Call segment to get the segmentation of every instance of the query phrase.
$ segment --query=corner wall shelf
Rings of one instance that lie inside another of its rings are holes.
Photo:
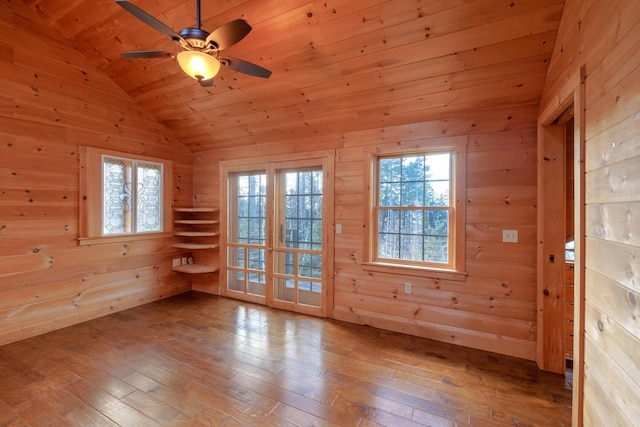
[[[190,220],[186,219],[183,219],[179,220],[175,220],[174,223],[179,224],[189,224],[193,225],[200,224],[216,224],[219,222],[216,220],[200,220],[194,219]]]
[[[210,243],[201,243],[189,242],[186,242],[182,243],[178,243],[173,245],[173,247],[183,249],[199,250],[200,249],[214,249],[219,247],[219,245],[218,244]]]
[[[194,237],[213,237],[218,235],[219,233],[218,232],[198,231],[177,231],[173,234],[177,236]]]
[[[217,217],[219,210],[211,207],[176,207],[174,210],[175,217],[174,222],[174,235],[180,237],[184,237],[189,239],[173,244],[174,248],[196,251],[217,251],[219,244],[216,239],[219,234],[218,227],[219,222]],[[195,253],[191,256],[185,258],[189,261],[184,263],[185,256],[179,259],[181,265],[174,265],[173,270],[179,272],[191,274],[210,273],[218,271],[218,266],[211,262],[212,257],[208,256],[204,253],[198,254]]]
[[[209,207],[176,207],[175,209],[174,207],[174,212],[186,212],[190,213],[199,212],[207,212],[211,213],[216,212],[219,210],[217,208]]]
[[[218,267],[208,266],[209,265],[191,264],[187,264],[172,268],[174,271],[192,274],[209,273],[218,271]]]

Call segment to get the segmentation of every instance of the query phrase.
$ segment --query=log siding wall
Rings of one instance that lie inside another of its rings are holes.
[[[536,251],[535,240],[536,218],[536,128],[537,105],[523,105],[513,107],[465,113],[441,120],[332,135],[253,145],[246,150],[224,149],[194,153],[194,194],[199,203],[219,204],[219,161],[279,155],[285,159],[287,154],[335,149],[335,191],[332,195],[335,204],[334,221],[342,225],[342,233],[335,235],[334,304],[329,310],[334,318],[529,359],[535,359],[536,320]],[[464,282],[413,276],[393,275],[368,271],[362,266],[365,237],[364,230],[365,212],[364,207],[366,183],[365,157],[370,149],[392,149],[397,146],[423,148],[439,136],[467,136],[466,265],[467,276]],[[504,228],[519,230],[519,243],[501,243]],[[195,283],[194,288],[215,293],[219,291],[217,284]],[[410,281],[414,287],[411,295],[404,295],[404,281]]]
[[[191,288],[190,278],[171,272],[171,259],[178,255],[172,247],[173,238],[167,238],[85,246],[78,246],[79,220],[79,147],[84,145],[174,160],[173,195],[174,203],[190,205],[192,194],[192,154],[107,77],[20,2],[3,1],[0,10],[0,214],[0,345],[185,291]]]
[[[640,80],[640,2],[632,0],[606,2],[598,0],[567,0],[542,99],[541,110],[552,109],[573,89],[571,79],[584,66],[585,84],[585,188],[586,218],[585,279],[584,412],[574,417],[574,426],[583,421],[585,426],[620,425],[636,425],[640,416],[640,268],[640,222],[637,218],[640,214]]]
[[[79,177],[78,146],[89,145],[174,160],[174,203],[188,205],[195,193],[197,203],[219,205],[219,160],[329,149],[336,151],[335,220],[344,226],[335,240],[333,317],[530,359],[535,357],[536,307],[536,123],[539,107],[530,103],[464,113],[449,113],[412,124],[250,145],[241,151],[229,148],[191,154],[161,125],[20,2],[4,1],[0,13],[0,189],[0,345],[192,288],[189,278],[171,272],[172,238],[78,247]],[[580,67],[585,68],[586,168],[587,226],[584,425],[632,425],[640,416],[640,360],[638,238],[640,134],[640,1],[567,0],[540,107],[541,111],[563,99]],[[466,252],[468,278],[463,282],[373,273],[361,267],[364,238],[364,147],[419,143],[440,136],[468,135]],[[207,276],[194,280],[193,288],[218,293],[216,278]],[[520,241],[517,245],[501,243],[501,229],[518,229]],[[413,295],[402,295],[403,282],[413,282]]]

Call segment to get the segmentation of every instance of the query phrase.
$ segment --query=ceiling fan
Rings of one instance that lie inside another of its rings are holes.
[[[213,86],[213,79],[223,64],[233,70],[256,77],[268,78],[273,74],[269,70],[245,60],[229,57],[220,57],[219,52],[239,42],[251,31],[252,27],[244,19],[236,19],[226,23],[214,30],[210,33],[201,29],[200,8],[200,0],[196,0],[196,28],[184,28],[178,33],[127,0],[116,0],[116,3],[140,20],[152,28],[169,37],[183,49],[176,54],[165,51],[153,50],[129,52],[125,52],[120,55],[129,58],[158,58],[175,57],[180,67],[186,74],[195,79],[204,87]]]

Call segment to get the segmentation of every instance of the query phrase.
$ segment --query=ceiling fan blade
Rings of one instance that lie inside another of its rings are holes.
[[[214,79],[212,77],[211,79],[205,80],[199,80],[199,85],[200,83],[201,87],[212,87],[214,83]]]
[[[170,52],[165,51],[153,50],[145,51],[124,52],[120,54],[123,56],[129,58],[164,58],[173,56]]]
[[[182,37],[172,29],[149,14],[126,0],[116,0],[116,3],[140,20],[152,28],[161,33],[169,37],[175,41],[182,40]]]
[[[253,76],[263,78],[269,78],[273,72],[262,67],[247,61],[240,59],[234,58],[228,57],[230,58],[221,58],[221,63],[226,66],[236,71]]]
[[[221,50],[226,49],[240,41],[251,31],[252,27],[247,22],[242,19],[237,19],[226,23],[219,27],[209,34],[205,41],[205,45],[211,44],[212,49],[217,50]]]

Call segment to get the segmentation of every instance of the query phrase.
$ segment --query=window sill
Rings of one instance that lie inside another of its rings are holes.
[[[463,272],[444,269],[428,268],[416,266],[403,265],[377,262],[367,262],[362,264],[363,270],[398,275],[402,275],[423,277],[442,279],[453,281],[462,282],[466,281],[467,273]]]
[[[168,238],[173,237],[173,232],[162,232],[160,233],[149,233],[147,234],[143,233],[131,235],[108,236],[88,237],[82,237],[78,238],[79,245],[83,246],[87,245],[106,244],[124,242],[137,241],[153,239]]]

